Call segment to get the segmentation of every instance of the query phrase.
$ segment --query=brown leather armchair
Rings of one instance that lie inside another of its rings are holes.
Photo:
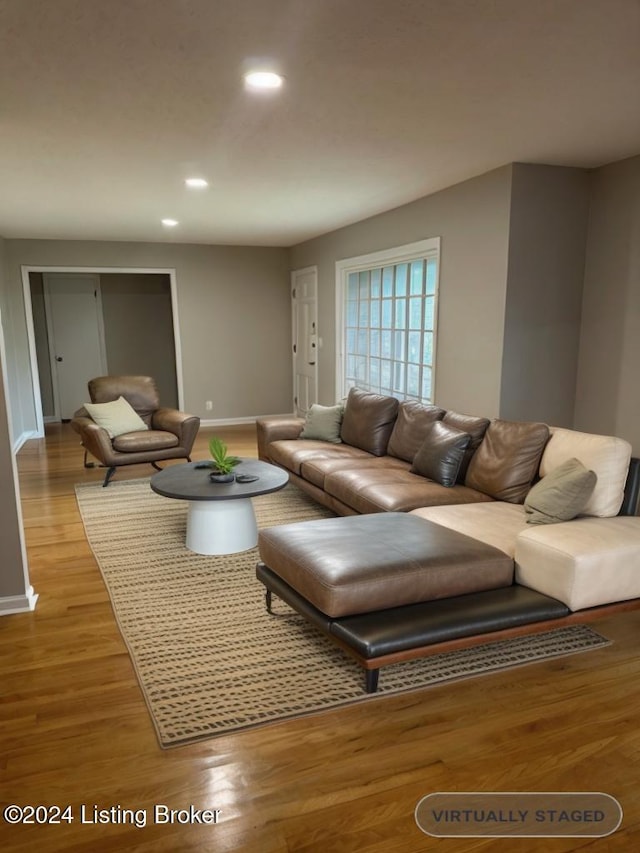
[[[75,412],[71,424],[73,428],[81,437],[81,443],[85,450],[84,457],[85,467],[93,467],[95,463],[88,462],[88,454],[94,456],[101,465],[108,468],[103,484],[106,488],[118,466],[145,463],[150,463],[160,471],[157,461],[184,458],[188,461],[200,424],[200,418],[173,409],[160,407],[158,391],[154,379],[144,376],[105,376],[92,379],[87,385],[91,403],[104,403],[116,401],[122,396],[144,421],[149,429],[125,433],[111,438],[108,431],[95,423],[84,407]]]

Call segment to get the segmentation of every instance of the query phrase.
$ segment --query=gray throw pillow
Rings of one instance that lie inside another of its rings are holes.
[[[304,426],[300,438],[326,441],[332,443],[342,443],[340,433],[344,410],[341,404],[329,407],[313,403],[306,415]]]
[[[470,435],[446,424],[441,421],[435,421],[426,428],[424,441],[414,457],[411,471],[417,473],[446,487],[451,487],[455,485],[460,467],[467,447],[471,439]]]
[[[586,468],[577,458],[571,458],[551,471],[530,489],[524,504],[527,524],[543,524],[556,523],[573,519],[585,508],[594,490],[597,480],[595,472]]]

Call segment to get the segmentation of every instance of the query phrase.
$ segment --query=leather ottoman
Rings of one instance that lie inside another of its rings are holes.
[[[367,692],[376,690],[379,666],[427,653],[423,650],[436,643],[566,615],[569,609],[562,603],[527,588],[513,585],[514,561],[502,551],[456,531],[405,513],[380,513],[282,525],[260,530],[258,546],[261,560],[257,567],[257,578],[267,587],[267,609],[271,612],[272,592],[289,604],[356,658],[367,672]]]

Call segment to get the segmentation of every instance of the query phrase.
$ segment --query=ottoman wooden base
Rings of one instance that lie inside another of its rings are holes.
[[[318,610],[263,563],[257,563],[256,576],[266,586],[266,605],[268,612],[272,612],[272,594],[276,595],[318,628],[358,662],[365,670],[366,691],[371,693],[377,690],[379,669],[383,666],[433,654],[442,643],[465,638],[477,637],[485,642],[488,635],[539,622],[541,630],[550,621],[566,616],[570,611],[563,603],[528,588],[516,585],[499,589],[339,618],[332,618]]]

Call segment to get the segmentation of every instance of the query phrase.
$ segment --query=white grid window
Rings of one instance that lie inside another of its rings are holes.
[[[343,344],[338,369],[338,396],[344,396],[352,386],[401,399],[432,402],[434,394],[435,344],[437,308],[439,240],[429,240],[422,243],[370,256],[338,262],[338,311]]]

